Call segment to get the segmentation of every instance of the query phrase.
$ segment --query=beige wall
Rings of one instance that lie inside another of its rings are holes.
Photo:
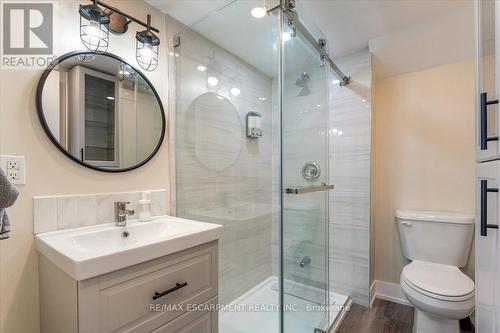
[[[33,216],[32,197],[43,195],[93,193],[169,187],[169,174],[168,141],[165,141],[158,155],[140,169],[122,174],[111,174],[93,171],[82,167],[69,160],[58,151],[45,136],[35,114],[35,94],[37,82],[41,74],[41,69],[31,69],[15,70],[2,68],[0,79],[0,154],[26,155],[27,169],[27,184],[19,186],[20,198],[14,207],[9,210],[13,230],[11,239],[0,242],[0,333],[35,333],[39,331],[38,280],[37,258],[33,240]],[[85,1],[54,1],[55,44],[55,54],[60,55],[69,51],[82,48],[79,38],[79,29],[78,4]],[[161,30],[162,46],[162,60],[158,69],[154,72],[147,75],[162,97],[164,107],[167,108],[167,52],[165,48],[167,44],[165,19],[164,15],[140,1],[108,0],[108,2],[138,17],[145,19],[148,12],[153,15],[153,24]],[[134,33],[139,27],[131,23],[128,34],[121,36],[111,35],[109,51],[120,55],[136,66]]]
[[[372,222],[374,237],[374,279],[398,283],[402,267],[407,263],[401,252],[397,229],[394,219],[394,210],[400,209],[431,210],[474,213],[474,109],[474,64],[471,60],[387,78],[375,82],[372,185]],[[473,277],[473,259],[465,270]]]

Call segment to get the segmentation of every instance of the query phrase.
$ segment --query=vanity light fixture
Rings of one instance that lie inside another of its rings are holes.
[[[138,63],[144,70],[148,71],[152,71],[156,69],[158,65],[159,48],[160,40],[151,30],[151,16],[152,15],[148,14],[147,19],[147,29],[136,33],[136,58]]]
[[[80,15],[80,39],[87,49],[95,53],[103,53],[107,51],[109,44],[109,28],[110,18],[97,4],[97,0],[93,0],[93,5],[80,5],[79,11]]]
[[[120,69],[119,73],[122,77],[122,79],[126,79],[128,80],[135,81],[137,78],[138,80],[139,75],[131,66],[123,62],[120,65]]]
[[[79,59],[77,60],[84,63],[88,63],[92,62],[95,58],[95,53],[80,53],[82,54],[78,54],[76,58]]]
[[[146,30],[136,32],[136,59],[141,68],[147,71],[152,71],[157,68],[159,60],[159,49],[160,39],[154,34],[159,32],[159,30],[151,26],[151,15],[147,14],[147,22],[144,22],[126,13],[99,0],[89,0],[93,3],[90,5],[80,5],[79,11],[80,15],[80,37],[82,42],[88,50],[94,53],[105,53],[109,46],[109,33],[110,31],[117,35],[123,34],[128,30],[128,26],[132,21],[146,28]],[[80,60],[84,62],[92,61],[91,57],[87,57]]]

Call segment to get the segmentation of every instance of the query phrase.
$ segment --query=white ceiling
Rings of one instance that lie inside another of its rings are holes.
[[[322,31],[329,41],[330,53],[334,57],[341,57],[366,48],[369,44],[379,66],[377,76],[381,77],[439,65],[444,63],[462,60],[473,55],[473,0],[308,0],[299,0],[307,15]],[[252,28],[236,18],[224,15],[230,12],[234,16],[236,12],[227,10],[237,4],[233,4],[214,15],[221,22],[226,22],[225,29],[222,35],[220,25],[212,30],[210,21],[215,22],[214,18],[203,20],[207,15],[233,2],[232,0],[146,0],[147,2],[188,25],[196,24],[194,28],[220,45],[265,72],[269,67],[262,55],[262,48],[252,48],[248,45],[265,45],[260,34],[251,33]],[[263,3],[265,0],[252,0],[251,3]],[[249,6],[238,4],[240,10]],[[246,21],[250,25],[252,18],[246,17]],[[203,32],[196,28],[203,26]],[[250,0],[237,0],[244,3]],[[423,59],[421,64],[416,62]],[[412,38],[416,43],[411,43]]]
[[[383,36],[393,32],[436,20],[453,12],[467,8],[473,9],[473,2],[469,0],[342,0],[302,0],[302,5],[310,16],[314,17],[318,25],[330,42],[331,51],[334,57],[340,57],[361,49],[367,46],[369,41],[376,37]]]
[[[185,24],[189,26],[204,18],[214,11],[232,2],[234,0],[144,0],[148,3]]]

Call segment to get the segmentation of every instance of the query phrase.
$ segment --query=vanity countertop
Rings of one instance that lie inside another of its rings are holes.
[[[113,223],[37,234],[35,237],[37,250],[70,276],[77,281],[84,280],[177,252],[219,239],[222,234],[223,226],[214,224],[195,221],[169,216],[159,216],[147,222],[140,222],[136,220],[130,220],[126,227],[117,227]]]

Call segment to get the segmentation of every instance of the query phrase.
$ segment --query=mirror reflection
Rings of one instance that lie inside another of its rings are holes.
[[[234,105],[226,98],[216,93],[208,92],[197,97],[190,105],[186,113],[186,131],[191,134],[188,141],[193,150],[193,154],[200,163],[209,170],[218,171],[222,171],[232,166],[237,160],[242,151],[244,134],[239,114]],[[223,160],[219,156],[224,156]]]
[[[94,168],[115,171],[132,168],[145,162],[155,153],[161,142],[164,129],[164,118],[161,103],[152,85],[137,71],[126,63],[109,54],[90,55],[86,54],[76,54],[65,59],[55,66],[46,78],[41,96],[41,103],[46,124],[45,130],[49,131],[60,147],[80,162]]]

